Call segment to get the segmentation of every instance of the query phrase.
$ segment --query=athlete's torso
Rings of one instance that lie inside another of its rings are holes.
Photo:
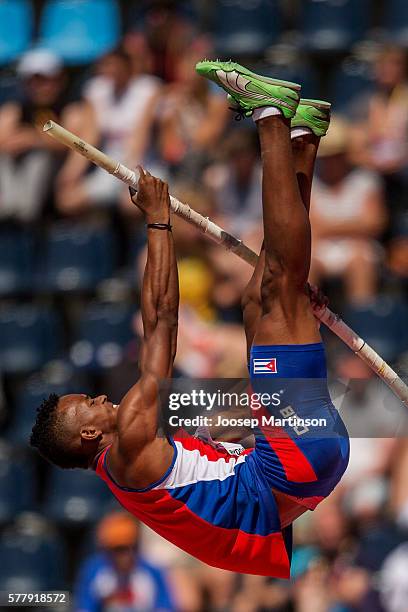
[[[283,388],[283,407],[286,412],[288,399],[294,405],[300,416],[322,414],[328,419],[328,435],[323,436],[321,430],[311,428],[308,435],[295,436],[290,427],[258,427],[255,449],[231,449],[194,437],[182,437],[170,440],[174,448],[173,462],[161,480],[142,490],[119,487],[109,474],[106,460],[108,449],[99,458],[97,471],[123,506],[158,533],[187,552],[210,565],[237,572],[289,578],[291,549],[291,528],[285,526],[307,508],[312,509],[335,488],[346,467],[348,459],[348,441],[344,427],[330,400],[327,388],[324,351],[321,344],[288,347],[256,347],[251,356],[252,390],[273,391]],[[305,383],[300,385],[297,377],[304,377]],[[267,418],[273,413],[266,411]]]
[[[288,577],[290,564],[285,535],[282,531],[277,504],[270,488],[255,468],[252,458],[253,449],[243,450],[238,456],[233,449],[234,454],[194,437],[171,440],[175,448],[173,462],[163,479],[144,490],[134,490],[121,487],[114,482],[108,472],[106,457],[107,450],[100,456],[96,471],[105,481],[115,496],[124,507],[158,533],[184,550],[208,564],[233,571],[281,577]]]

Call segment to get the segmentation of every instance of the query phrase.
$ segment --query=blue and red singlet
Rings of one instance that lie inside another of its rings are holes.
[[[252,347],[250,370],[253,391],[281,389],[283,401],[281,412],[263,407],[261,413],[281,416],[293,413],[299,417],[324,415],[327,425],[324,432],[312,426],[307,428],[307,435],[296,433],[292,427],[261,426],[255,430],[255,448],[245,450],[238,445],[231,449],[219,444],[215,445],[195,437],[170,438],[174,451],[172,464],[160,480],[141,490],[122,487],[115,483],[107,467],[108,446],[99,458],[96,470],[123,507],[163,537],[195,557],[212,566],[237,572],[285,578],[290,577],[292,526],[284,527],[275,494],[282,493],[290,503],[312,509],[333,490],[347,467],[349,448],[347,432],[330,398],[327,388],[324,348],[321,344]]]

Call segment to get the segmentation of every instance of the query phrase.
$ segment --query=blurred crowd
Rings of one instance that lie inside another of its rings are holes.
[[[261,241],[261,165],[256,132],[252,121],[235,121],[223,92],[194,73],[195,62],[205,57],[230,56],[255,70],[304,84],[304,97],[328,99],[333,103],[333,118],[328,136],[321,141],[311,204],[313,243],[311,280],[325,290],[333,308],[403,375],[408,369],[408,208],[408,89],[406,49],[378,35],[369,41],[354,40],[352,18],[343,30],[350,36],[339,43],[334,29],[324,45],[305,16],[294,22],[298,3],[287,0],[232,0],[185,2],[155,0],[143,2],[110,2],[122,16],[122,34],[95,57],[72,60],[48,45],[37,44],[0,67],[0,422],[0,590],[65,588],[73,591],[78,612],[122,612],[156,610],[235,612],[285,611],[307,612],[402,612],[408,608],[408,441],[401,433],[402,406],[376,381],[369,368],[323,329],[335,402],[349,426],[352,438],[350,469],[329,499],[296,521],[292,580],[237,575],[202,565],[121,513],[90,474],[62,473],[46,464],[26,447],[35,408],[49,392],[102,391],[117,402],[138,377],[137,358],[142,327],[138,308],[141,277],[146,256],[144,225],[123,184],[41,132],[45,121],[53,119],[133,169],[140,164],[170,183],[170,192],[259,251]],[[181,298],[176,376],[245,378],[246,368],[240,297],[251,272],[247,264],[213,244],[191,226],[176,218],[172,219],[179,266]],[[308,1],[314,11],[348,11],[361,26],[358,2]],[[59,2],[33,2],[36,20],[44,10]],[[84,6],[93,2],[75,0],[59,4]],[[379,18],[378,3],[372,1],[372,19]]]

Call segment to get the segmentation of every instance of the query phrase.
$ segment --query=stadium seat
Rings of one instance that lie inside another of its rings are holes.
[[[47,590],[53,591],[64,586],[64,544],[54,531],[52,525],[33,514],[25,514],[18,518],[16,522],[7,529],[0,538],[0,590],[8,592],[25,592]]]
[[[75,341],[70,350],[71,362],[78,367],[96,371],[115,366],[122,360],[124,349],[133,337],[131,326],[131,319],[135,309],[127,305],[117,304],[104,304],[94,303],[89,306],[80,319]]]
[[[364,37],[369,24],[370,10],[370,4],[368,0],[325,0],[303,0],[299,28],[302,32],[305,47],[310,50],[318,52],[340,52],[348,50],[352,44]]]
[[[127,254],[128,276],[132,285],[134,285],[138,282],[137,271],[137,263],[142,251],[146,246],[146,233],[139,227],[132,230],[127,237]]]
[[[32,462],[28,461],[24,456],[15,453],[5,441],[1,440],[0,445],[0,523],[4,523],[11,520],[17,514],[34,508],[35,495],[35,475]]]
[[[387,520],[371,525],[369,529],[363,531],[358,547],[355,553],[355,561],[357,566],[365,568],[374,573],[380,571],[385,559],[401,542],[402,535],[395,523]]]
[[[46,308],[23,304],[23,305],[4,306],[0,311],[0,370],[9,374],[27,373],[40,368],[43,364],[57,356],[60,348],[60,327],[55,313]]]
[[[62,470],[53,466],[47,488],[43,512],[50,518],[62,524],[83,525],[99,520],[104,513],[110,502],[111,496],[106,486],[93,471],[81,470]]]
[[[390,42],[406,47],[408,47],[408,3],[404,0],[389,0],[386,3],[386,9],[385,24]]]
[[[0,74],[0,105],[1,105],[7,102],[14,102],[22,98],[22,88],[21,83],[16,75],[5,73],[7,74]]]
[[[18,229],[0,229],[0,296],[4,296],[22,292],[31,289],[32,285],[33,272],[34,246],[33,239],[26,231]]]
[[[332,100],[333,106],[336,112],[346,112],[349,105],[354,99],[360,95],[373,89],[373,78],[370,66],[366,63],[350,61],[346,60],[332,76],[329,85],[329,99]]]
[[[40,45],[51,49],[68,63],[77,65],[92,62],[117,44],[120,33],[120,19],[118,6],[116,0],[48,0],[43,10],[40,26]]]
[[[281,19],[278,0],[253,0],[249,2],[245,0],[220,0],[216,4],[216,10],[213,18],[215,38],[215,44],[218,52],[226,56],[243,55],[257,56],[263,54],[266,48],[274,42],[280,31]]]
[[[255,71],[272,77],[298,83],[302,85],[302,97],[307,98],[315,98],[318,90],[318,86],[316,73],[314,69],[311,65],[304,63],[296,63],[275,64],[256,67]]]
[[[351,327],[358,333],[387,361],[391,362],[397,358],[397,356],[408,349],[408,332],[405,323],[408,318],[408,307],[407,303],[394,297],[380,295],[370,304],[364,307],[360,307],[356,306],[347,308],[344,314],[344,318]]]
[[[29,47],[31,41],[33,26],[33,14],[31,2],[28,0],[2,0],[0,3],[0,65],[4,65],[13,61]]]
[[[7,439],[16,444],[27,444],[36,414],[36,410],[40,405],[44,399],[48,397],[51,392],[60,395],[79,392],[92,394],[92,391],[88,381],[82,377],[80,379],[70,365],[61,361],[53,365],[54,371],[60,364],[59,373],[49,375],[44,371],[35,374],[29,377],[19,388],[15,395],[13,403],[14,407],[11,423],[6,432]]]
[[[55,224],[51,229],[45,245],[45,267],[44,274],[39,276],[39,282],[49,290],[58,291],[81,291],[94,289],[99,282],[113,273],[115,259],[114,252],[114,242],[112,234],[109,230],[103,230],[81,224],[67,222],[63,221]]]

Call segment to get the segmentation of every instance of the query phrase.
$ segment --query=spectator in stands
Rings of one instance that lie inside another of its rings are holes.
[[[404,429],[404,437],[399,438],[396,443],[395,461],[393,467],[390,491],[390,504],[397,523],[404,531],[408,531],[408,481],[407,477],[408,471],[408,438]]]
[[[79,612],[102,612],[110,610],[117,612],[148,612],[176,610],[164,573],[145,561],[138,552],[140,527],[133,517],[123,512],[114,512],[102,519],[97,529],[97,541],[100,551],[84,561],[75,588],[75,609]]]
[[[176,604],[178,612],[202,612],[202,594],[200,590],[200,572],[202,567],[208,567],[203,563],[192,557],[160,536],[145,525],[141,523],[141,550],[143,555],[149,562],[165,571],[172,585],[176,600]]]
[[[149,46],[145,33],[142,30],[137,32],[133,32],[127,36],[124,37],[122,44],[124,51],[127,53],[131,60],[132,70],[133,76],[148,74],[154,74],[154,59],[153,54]]]
[[[397,281],[404,285],[407,290],[408,286],[408,214],[406,214],[397,216],[394,221],[388,246],[388,252],[387,265],[389,270]]]
[[[255,226],[259,226],[262,213],[261,199],[262,176],[257,138],[256,133],[251,129],[244,128],[236,130],[229,134],[222,149],[222,159],[208,168],[204,175],[204,181],[206,185],[212,192],[222,220],[230,231],[235,232],[241,235],[244,231],[248,231]]]
[[[294,572],[292,578],[293,582],[292,595],[292,602],[296,611],[303,612],[307,610],[312,609],[317,612],[324,612],[331,609],[329,605],[334,603],[332,599],[333,595],[328,587],[329,577],[329,572],[327,566],[320,557],[319,552],[311,547],[304,547],[306,548],[295,549],[293,555]]]
[[[155,111],[155,107],[160,85],[156,78],[148,75],[133,76],[131,58],[126,52],[119,48],[110,52],[99,61],[97,68],[97,75],[86,84],[83,93],[84,97],[94,110],[98,127],[101,147],[109,155],[132,168],[142,162],[150,137],[150,131]],[[80,182],[73,182],[58,194],[58,205],[61,212],[68,214],[76,213],[93,206],[105,207],[116,203],[122,192],[123,184],[97,166]]]
[[[141,43],[141,36],[146,39],[149,51],[149,57],[154,74],[165,81],[170,83],[175,77],[175,71],[179,58],[189,47],[193,41],[195,33],[195,27],[180,9],[178,0],[143,0],[135,4],[134,14],[130,18],[134,23],[125,37],[124,44],[134,57]]]
[[[167,86],[159,110],[159,144],[160,154],[164,161],[168,164],[175,174],[191,180],[198,179],[204,164],[208,159],[214,148],[219,142],[227,121],[228,109],[225,95],[213,89],[209,83],[201,78],[195,71],[195,64],[203,54],[198,44],[198,53],[196,48],[187,50],[177,61],[176,66],[175,81]]]
[[[318,174],[313,183],[311,214],[313,238],[311,278],[313,282],[318,284],[322,278],[339,277],[343,279],[348,299],[357,304],[367,303],[375,294],[377,287],[377,268],[382,255],[379,244],[376,240],[385,227],[386,216],[381,185],[376,175],[369,171],[350,165],[348,153],[349,126],[342,118],[333,118],[329,133],[320,145],[319,154],[320,159]]]
[[[384,48],[380,53],[375,66],[375,88],[374,92],[359,96],[350,105],[349,114],[355,125],[353,132],[353,155],[356,162],[381,173],[386,181],[387,195],[391,197],[393,205],[404,205],[403,194],[400,190],[408,183],[408,87],[406,67],[406,52],[401,48],[390,46]]]
[[[406,608],[408,597],[408,582],[406,579],[406,569],[408,565],[408,543],[404,542],[388,555],[384,563],[378,578],[379,587],[381,598],[382,609],[386,612],[400,612]]]
[[[33,50],[24,55],[18,66],[18,74],[22,81],[23,91],[23,99],[7,102],[0,110],[0,219],[12,218],[22,221],[33,221],[39,215],[50,188],[50,184],[57,171],[56,182],[59,189],[76,182],[86,169],[88,162],[74,153],[66,153],[66,148],[42,133],[42,127],[46,120],[53,119],[61,123],[67,128],[80,134],[91,143],[95,140],[95,124],[92,109],[89,104],[78,98],[69,97],[67,89],[67,77],[60,59],[51,52],[44,50]]]

